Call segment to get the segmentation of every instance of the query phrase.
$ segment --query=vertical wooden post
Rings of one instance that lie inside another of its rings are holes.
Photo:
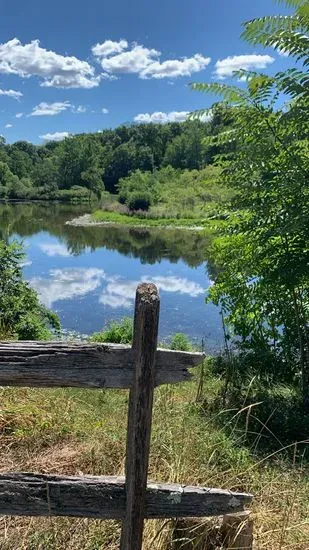
[[[129,399],[128,422],[126,458],[126,512],[122,527],[120,547],[121,550],[141,550],[142,546],[145,504],[151,429],[153,397],[155,378],[155,363],[157,344],[160,300],[156,286],[152,284],[143,283],[138,286],[136,293],[133,343],[134,365],[133,379]]]
[[[242,512],[226,514],[223,518],[223,523],[222,527],[224,536],[224,543],[223,547],[228,549],[247,550],[252,550],[253,546],[253,521],[250,517],[250,511],[244,511]]]

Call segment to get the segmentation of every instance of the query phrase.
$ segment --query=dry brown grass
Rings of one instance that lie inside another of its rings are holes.
[[[156,391],[150,465],[150,478],[163,481],[208,485],[252,492],[255,496],[252,508],[255,525],[255,548],[266,550],[309,550],[309,477],[306,465],[296,463],[292,466],[275,453],[271,458],[254,457],[242,442],[228,436],[214,421],[213,413],[203,414],[195,403],[196,382],[176,387],[164,387]],[[0,416],[0,450],[1,470],[24,470],[48,473],[74,474],[119,475],[124,469],[127,393],[122,391],[40,390],[2,388],[0,392],[1,401]],[[119,526],[118,522],[59,518],[17,518],[3,517],[0,521],[0,550],[76,550],[117,549],[119,542]],[[190,525],[172,521],[146,521],[144,550],[183,550],[207,548],[213,550],[220,548],[219,518],[195,521]],[[212,393],[211,382],[207,382],[207,392]]]

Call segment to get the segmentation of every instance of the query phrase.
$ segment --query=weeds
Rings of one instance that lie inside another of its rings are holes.
[[[176,386],[165,386],[157,389],[155,395],[149,478],[159,481],[206,485],[251,492],[255,495],[252,507],[255,521],[255,535],[257,548],[271,550],[295,549],[304,550],[308,548],[309,533],[308,512],[309,475],[303,457],[296,453],[293,464],[287,461],[274,434],[278,450],[267,454],[258,454],[261,440],[250,446],[245,429],[239,418],[247,412],[226,416],[227,412],[220,411],[217,405],[222,383],[210,376],[206,369],[203,402],[196,403],[198,379]],[[67,474],[120,475],[124,471],[127,403],[129,394],[125,391],[85,390],[65,389],[47,390],[1,388],[0,445],[2,470],[23,470]],[[76,550],[117,549],[120,526],[117,522],[54,518],[6,518],[0,520],[0,547],[5,550],[63,549]],[[218,519],[199,519],[193,526],[173,521],[146,521],[144,549],[173,550],[184,548],[200,548],[202,540],[210,550],[220,548],[218,534]]]

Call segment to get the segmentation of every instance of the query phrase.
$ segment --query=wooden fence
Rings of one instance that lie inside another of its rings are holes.
[[[251,501],[252,495],[218,489],[159,483],[147,483],[147,479],[154,387],[161,384],[181,382],[190,378],[188,368],[195,367],[203,361],[203,354],[157,349],[157,343],[160,299],[154,284],[144,283],[138,286],[136,294],[133,345],[93,344],[62,342],[0,342],[0,386],[115,388],[126,388],[130,389],[129,402],[125,477],[61,476],[24,473],[5,473],[0,475],[0,514],[23,516],[66,516],[122,520],[120,550],[138,550],[142,548],[144,518],[178,518],[226,515],[224,523],[230,525],[227,537],[229,548],[239,548],[243,541],[239,526],[244,517],[234,513],[244,511],[244,506]],[[251,548],[252,537],[250,528],[247,545],[241,548]],[[236,534],[231,541],[232,530]]]

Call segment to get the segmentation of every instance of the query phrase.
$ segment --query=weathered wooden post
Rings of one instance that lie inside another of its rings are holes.
[[[250,515],[250,511],[243,511],[235,513],[224,514],[222,527],[224,536],[224,548],[242,550],[252,550],[253,546],[253,521]]]
[[[134,369],[132,385],[130,390],[128,418],[126,462],[126,508],[121,535],[120,550],[141,550],[142,546],[144,518],[145,514],[145,502],[150,444],[152,416],[153,395],[155,382],[155,363],[157,344],[160,299],[156,286],[152,284],[142,283],[137,288],[136,295],[134,325],[133,344]]]

